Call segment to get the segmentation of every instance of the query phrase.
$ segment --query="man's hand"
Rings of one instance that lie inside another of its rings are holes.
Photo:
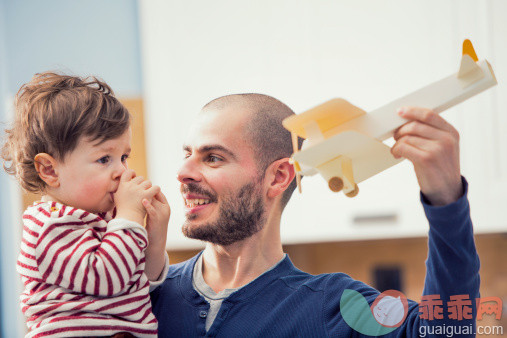
[[[436,113],[428,109],[408,107],[399,110],[399,115],[410,121],[395,131],[394,136],[396,142],[391,151],[395,158],[404,157],[413,163],[416,175],[422,192],[432,205],[442,206],[456,201],[463,193],[460,170],[459,151],[459,134],[456,129]]]
[[[164,267],[168,223],[170,216],[170,207],[166,198],[162,192],[160,192],[156,195],[155,195],[151,202],[147,198],[142,201],[143,205],[147,212],[146,229],[148,233],[148,239],[149,245],[145,252],[146,258],[145,272],[149,280],[156,280],[159,276]]]
[[[114,195],[114,198],[117,210],[116,218],[122,218],[136,222],[142,225],[143,223],[146,212],[142,202],[145,199],[153,199],[155,195],[160,192],[160,188],[157,186],[153,186],[149,180],[146,180],[142,177],[136,177],[135,171],[128,169],[122,173],[117,191]]]

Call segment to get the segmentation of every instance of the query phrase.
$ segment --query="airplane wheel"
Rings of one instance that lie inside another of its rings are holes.
[[[331,191],[336,192],[338,192],[342,190],[343,188],[343,181],[341,178],[337,177],[333,177],[328,181],[328,185]]]
[[[354,188],[355,189],[349,192],[344,194],[348,197],[352,197],[351,198],[356,196],[358,194],[359,190],[358,186],[356,185],[358,184],[355,184]]]

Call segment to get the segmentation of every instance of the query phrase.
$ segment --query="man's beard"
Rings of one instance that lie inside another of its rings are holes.
[[[190,221],[198,216],[196,215],[187,215],[187,221],[183,224],[182,231],[186,237],[200,240],[220,245],[228,245],[248,238],[260,231],[264,227],[265,217],[265,211],[261,193],[255,188],[260,185],[256,182],[254,183],[249,183],[240,188],[236,195],[227,198],[223,201],[219,211],[219,216],[217,221],[193,225]],[[195,184],[191,183],[182,189],[188,192],[204,193],[216,201],[215,197]]]

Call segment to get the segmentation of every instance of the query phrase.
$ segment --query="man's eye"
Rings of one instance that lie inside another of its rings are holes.
[[[129,154],[124,154],[123,156],[122,154],[121,161],[124,162],[129,158]]]
[[[207,159],[208,162],[216,163],[217,162],[221,162],[223,161],[220,157],[213,155],[209,155]]]
[[[191,155],[190,153],[185,153],[184,158],[185,159],[189,158]]]
[[[102,164],[106,164],[110,161],[110,157],[108,156],[104,156],[97,160],[98,163]]]

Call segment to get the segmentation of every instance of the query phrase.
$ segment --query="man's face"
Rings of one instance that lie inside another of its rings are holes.
[[[184,146],[185,158],[184,163],[178,173],[178,179],[181,183],[181,190],[185,205],[186,221],[183,226],[183,233],[188,237],[198,239],[217,244],[226,245],[242,240],[251,236],[263,228],[264,220],[264,204],[262,179],[259,175],[249,141],[245,139],[243,127],[248,118],[243,108],[238,106],[232,106],[218,110],[208,110],[200,114],[196,122],[191,129],[187,142]]]

